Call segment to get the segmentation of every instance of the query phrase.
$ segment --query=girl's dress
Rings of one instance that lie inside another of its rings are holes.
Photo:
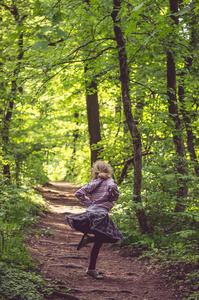
[[[105,243],[115,243],[124,239],[123,235],[121,233],[113,221],[109,216],[108,213],[114,205],[113,201],[116,201],[119,197],[119,192],[117,186],[114,182],[112,178],[109,178],[104,180],[100,178],[92,181],[78,190],[75,194],[78,199],[89,207],[85,213],[77,214],[73,214],[66,217],[67,222],[72,228],[85,234],[93,234],[97,237],[99,235],[101,240]],[[90,200],[84,197],[87,196]]]

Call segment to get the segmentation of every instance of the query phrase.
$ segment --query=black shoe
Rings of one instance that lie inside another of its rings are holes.
[[[89,235],[88,237],[85,233],[85,236],[84,234],[77,248],[77,250],[79,250],[83,247],[87,245],[89,237]]]

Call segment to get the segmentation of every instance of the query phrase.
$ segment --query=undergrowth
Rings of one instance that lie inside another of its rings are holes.
[[[43,198],[33,190],[26,187],[18,188],[15,186],[3,186],[2,184],[0,191],[0,206],[1,204],[0,214],[0,291],[1,299],[9,299],[40,300],[52,293],[51,289],[39,273],[37,267],[31,259],[25,244],[25,239],[30,230],[30,226],[38,222],[40,217],[46,208]],[[46,232],[42,231],[36,234],[46,234]],[[48,233],[49,234],[53,235],[49,228]]]
[[[130,191],[121,189],[121,196],[113,211],[112,217],[115,222],[122,232],[125,238],[121,243],[121,247],[132,253],[132,255],[137,256],[139,260],[146,260],[150,263],[155,264],[168,270],[172,270],[170,277],[174,285],[177,285],[183,290],[184,300],[194,300],[199,299],[199,274],[197,270],[199,265],[199,254],[198,250],[199,232],[199,209],[195,203],[191,205],[187,205],[186,210],[182,212],[175,213],[172,209],[168,209],[169,199],[166,204],[163,201],[160,208],[160,202],[157,206],[156,202],[144,203],[147,217],[154,229],[152,233],[148,234],[141,233],[139,223],[135,213],[140,207],[140,203],[133,202],[132,197],[132,188]],[[181,273],[183,276],[179,277]]]
[[[50,288],[44,280],[41,275],[38,275],[36,271],[30,270],[27,269],[23,270],[14,266],[8,265],[1,263],[0,266],[1,285],[0,286],[0,294],[6,298],[4,299],[16,299],[39,300],[43,299],[43,296],[49,296],[52,292]]]

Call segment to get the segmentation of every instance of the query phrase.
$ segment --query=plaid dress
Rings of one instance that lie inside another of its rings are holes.
[[[109,243],[115,243],[124,239],[123,235],[121,233],[113,221],[109,216],[108,213],[101,211],[91,212],[87,212],[79,214],[72,215],[66,216],[66,219],[68,223],[72,228],[85,234],[91,233],[92,234],[100,234],[104,241],[104,242]]]
[[[117,200],[119,196],[119,192],[117,186],[111,178],[105,180],[99,179],[92,181],[88,184],[79,189],[75,194],[80,201],[89,206],[88,210],[84,213],[78,214],[73,214],[66,217],[67,222],[72,228],[85,234],[91,234],[100,235],[104,243],[115,243],[124,239],[123,235],[121,233],[111,218],[109,217],[108,212],[114,205],[113,201]],[[91,201],[84,197],[87,196]]]

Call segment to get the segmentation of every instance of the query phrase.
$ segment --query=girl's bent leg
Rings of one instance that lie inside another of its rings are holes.
[[[84,234],[78,245],[77,250],[79,250],[83,247],[87,245],[89,243],[91,243],[95,241],[95,238],[87,235],[88,234]]]

